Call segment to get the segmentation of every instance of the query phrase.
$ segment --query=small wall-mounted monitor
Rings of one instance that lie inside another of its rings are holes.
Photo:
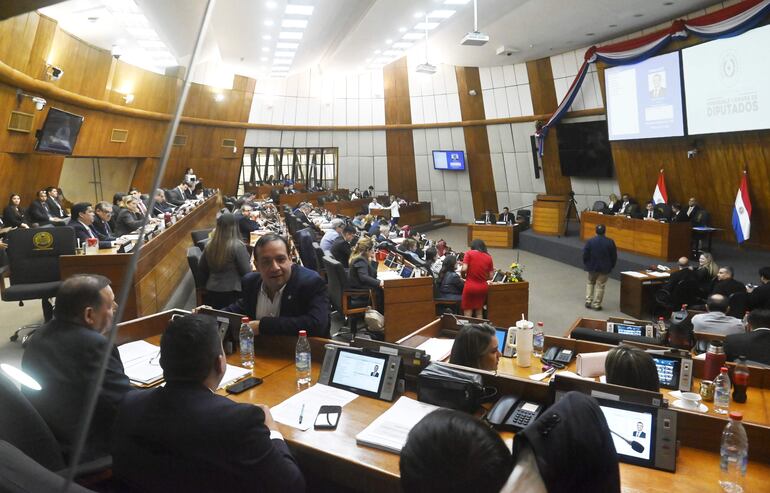
[[[36,151],[68,155],[72,154],[84,117],[77,115],[55,108],[51,108],[48,113],[45,121],[41,130],[36,133],[37,142],[35,148]]]
[[[433,150],[433,165],[435,170],[449,170],[458,171],[465,170],[465,158],[464,151],[454,150]]]

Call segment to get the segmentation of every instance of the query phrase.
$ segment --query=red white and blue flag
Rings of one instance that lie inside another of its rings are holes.
[[[742,243],[750,238],[751,216],[752,208],[749,193],[747,175],[744,171],[736,198],[732,218],[732,223],[738,243]]]
[[[668,196],[665,183],[664,174],[663,170],[661,168],[658,179],[653,195],[653,202],[656,204],[664,203],[665,205],[668,201]]]

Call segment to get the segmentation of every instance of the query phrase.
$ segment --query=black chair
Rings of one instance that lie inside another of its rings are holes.
[[[634,218],[640,218],[642,217],[642,213],[639,204],[632,203],[627,206],[625,213],[625,215],[630,216]]]
[[[597,212],[604,212],[607,208],[608,207],[606,202],[600,200],[596,201],[595,201],[591,209],[592,211]]]
[[[312,228],[302,228],[294,233],[293,239],[303,265],[308,268],[316,271],[318,270],[317,259],[313,244],[313,232]]]
[[[71,255],[75,253],[75,231],[69,227],[14,229],[7,236],[10,286],[6,287],[4,282],[0,283],[0,296],[3,301],[17,301],[23,307],[23,301],[41,299],[45,322],[52,318],[53,310],[50,299],[55,297],[61,283],[59,271],[59,256],[64,255]]]
[[[213,228],[207,228],[209,229],[194,230],[190,232],[192,240],[194,246],[198,247],[202,252],[205,246],[209,239],[209,236]]]
[[[196,290],[196,305],[199,306],[204,304],[204,298],[206,293],[205,284],[202,278],[199,267],[200,260],[203,252],[197,247],[194,246],[187,249],[187,258],[188,264],[192,273]]]
[[[745,290],[741,292],[735,292],[729,296],[729,306],[728,310],[725,314],[739,319],[741,319],[744,317],[748,304],[748,294]]]
[[[363,319],[368,307],[374,306],[374,299],[371,290],[358,290],[349,288],[347,273],[342,264],[336,260],[328,256],[324,256],[322,259],[327,275],[329,297],[333,308],[343,316],[346,324],[351,324],[349,328],[353,336],[357,331],[358,321]]]
[[[439,289],[438,280],[434,277],[433,290],[434,306],[436,315],[440,315],[449,312],[449,313],[462,314],[460,301],[452,299],[442,298]]]
[[[312,244],[314,251],[316,259],[317,271],[322,278],[326,279],[326,274],[325,267],[322,260],[323,258],[329,252],[324,252],[321,248],[318,242],[313,242]]]
[[[526,230],[530,227],[532,211],[526,209],[522,209],[516,212],[516,222],[519,226],[519,230],[522,231]]]
[[[13,444],[6,441],[0,440],[0,493],[43,492],[62,491],[65,482],[65,478],[36,461]],[[94,490],[88,489],[74,482],[67,490],[68,493],[95,493]]]
[[[671,207],[667,204],[663,203],[659,203],[654,206],[655,211],[657,211],[661,219],[670,220],[672,216],[672,212]]]

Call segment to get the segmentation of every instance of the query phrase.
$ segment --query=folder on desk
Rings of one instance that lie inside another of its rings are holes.
[[[364,445],[399,454],[406,442],[409,432],[421,419],[439,407],[429,404],[423,403],[407,397],[401,396],[398,401],[356,436],[357,444]]]
[[[134,385],[143,387],[152,386],[163,380],[163,371],[160,365],[159,359],[160,348],[143,340],[133,341],[119,346],[118,348],[124,367],[125,374]]]

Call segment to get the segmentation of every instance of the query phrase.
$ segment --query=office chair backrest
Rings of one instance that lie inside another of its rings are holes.
[[[0,493],[29,493],[61,491],[65,482],[65,478],[36,461],[13,444],[6,441],[0,440]],[[87,489],[74,482],[68,489],[68,493],[94,493],[93,490]]]
[[[325,271],[325,267],[322,262],[322,260],[326,253],[320,246],[317,242],[313,242],[312,244],[316,258],[316,262],[317,270],[320,273]]]
[[[748,303],[748,293],[744,291],[740,292],[735,292],[729,296],[729,306],[728,310],[726,314],[733,317],[741,319],[744,317]]]
[[[187,260],[194,279],[195,287],[198,288],[204,288],[205,284],[203,282],[199,267],[200,261],[202,254],[201,250],[197,247],[194,246],[187,249]]]
[[[207,228],[209,229],[194,230],[190,232],[193,244],[202,250],[205,243],[200,244],[209,238],[209,235],[213,229],[211,228]]]
[[[342,298],[345,284],[346,276],[344,268],[340,262],[328,256],[324,256],[321,260],[326,270],[327,278],[328,290],[330,301],[335,310],[342,312]]]
[[[606,202],[599,200],[595,201],[591,209],[592,211],[596,212],[600,212],[604,211],[607,207],[607,206]]]
[[[696,214],[692,222],[696,226],[707,226],[710,221],[710,214],[704,209],[700,209]]]
[[[672,215],[671,207],[667,204],[663,203],[659,203],[654,206],[654,209],[658,211],[659,214],[663,216],[663,218],[668,219],[670,219]]]
[[[61,449],[51,430],[41,416],[17,387],[4,374],[0,373],[0,402],[2,402],[2,411],[0,411],[0,440],[4,440],[10,443],[47,469],[54,471],[61,470],[65,465]]]
[[[30,284],[60,281],[59,256],[64,255],[71,255],[75,253],[75,237],[74,230],[69,227],[17,229],[7,234],[9,260],[11,269],[10,284]]]
[[[298,250],[303,266],[316,271],[318,270],[316,255],[313,246],[313,234],[311,228],[304,228],[295,232],[293,236],[295,244]]]

